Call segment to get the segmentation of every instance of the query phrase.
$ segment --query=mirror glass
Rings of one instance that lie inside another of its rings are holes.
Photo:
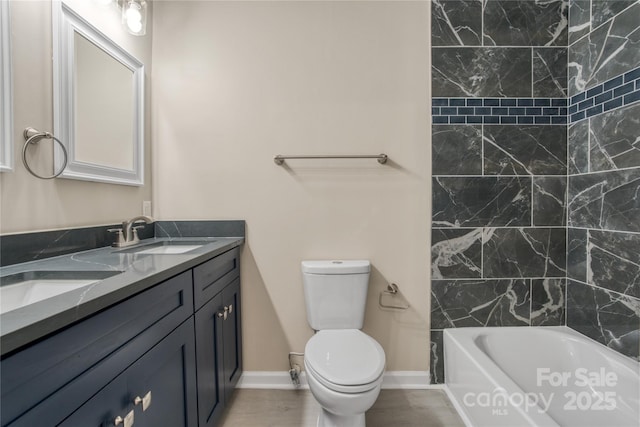
[[[0,5],[0,110],[0,172],[5,171],[12,170],[13,166],[13,136],[12,93],[11,62],[10,29],[9,2],[1,0]]]
[[[62,177],[130,185],[143,185],[143,101],[144,73],[143,64],[78,15],[66,4],[59,2],[57,14],[54,18],[54,74],[54,132],[67,147],[69,159]],[[56,167],[62,167],[64,155],[59,149],[56,153]]]
[[[133,168],[134,132],[133,72],[79,33],[74,33],[75,110],[75,139],[86,143],[76,143],[75,157],[77,161],[129,170]]]

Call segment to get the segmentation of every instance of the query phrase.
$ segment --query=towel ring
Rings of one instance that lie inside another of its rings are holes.
[[[41,132],[31,127],[27,127],[24,131],[23,134],[26,141],[23,147],[22,156],[23,163],[28,172],[34,176],[41,179],[52,179],[60,176],[66,167],[68,162],[68,153],[66,148],[60,140],[48,132]],[[56,173],[50,176],[42,176],[33,171],[29,165],[26,158],[26,153],[29,145],[38,143],[43,138],[50,139],[59,144],[63,152],[64,158],[62,168]]]

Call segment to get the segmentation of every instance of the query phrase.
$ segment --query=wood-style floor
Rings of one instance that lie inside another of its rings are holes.
[[[316,427],[317,418],[319,407],[308,390],[271,390],[237,389],[221,423],[221,427]],[[444,391],[435,389],[430,390],[382,390],[377,402],[366,414],[366,427],[465,427]]]

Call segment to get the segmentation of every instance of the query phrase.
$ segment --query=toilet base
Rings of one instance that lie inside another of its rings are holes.
[[[355,415],[346,416],[342,416],[331,413],[322,408],[320,413],[318,417],[317,427],[365,427],[365,414],[363,413]]]

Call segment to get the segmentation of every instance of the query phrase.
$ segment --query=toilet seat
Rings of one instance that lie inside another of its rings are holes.
[[[369,336],[356,329],[347,329],[343,330],[322,330],[316,333],[307,343],[305,349],[305,367],[314,378],[326,387],[338,392],[351,393],[359,393],[370,390],[381,384],[385,363],[385,354],[379,343]]]

